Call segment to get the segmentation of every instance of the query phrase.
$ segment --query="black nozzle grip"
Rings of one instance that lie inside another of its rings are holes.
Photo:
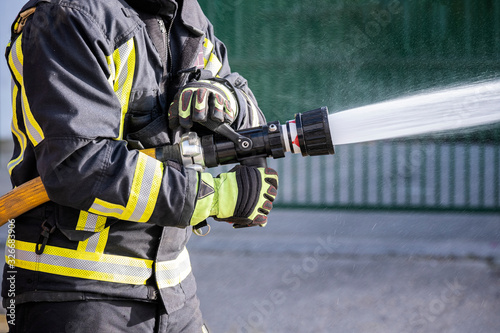
[[[259,168],[259,167],[263,168],[267,168],[267,158],[263,157],[254,157],[252,158],[247,158],[240,161],[240,164],[246,166]]]
[[[213,132],[221,135],[232,141],[235,145],[239,149],[243,151],[248,151],[252,149],[253,144],[251,139],[241,135],[232,128],[231,128],[229,124],[225,123],[218,123],[210,119],[205,122],[199,124],[201,124]]]
[[[156,159],[160,161],[164,162],[168,160],[172,160],[182,164],[183,162],[182,154],[180,150],[180,145],[178,144],[174,144],[176,145],[168,145],[156,148]]]

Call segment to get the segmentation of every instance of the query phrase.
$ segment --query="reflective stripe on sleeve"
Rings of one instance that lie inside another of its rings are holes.
[[[97,198],[94,202],[89,211],[94,214],[117,218],[123,220],[137,222],[147,222],[151,216],[155,207],[162,181],[163,173],[163,163],[142,153],[139,153],[135,172],[128,201],[126,207],[118,204],[114,204]]]
[[[208,39],[206,38],[204,39],[203,48],[203,57],[205,60],[205,62],[209,59],[210,55],[211,54],[214,47],[213,43]]]
[[[109,228],[105,228],[107,218],[103,216],[99,216],[94,214],[89,213],[85,211],[81,211],[79,217],[76,229],[77,230],[87,231],[94,232],[94,234],[84,241],[80,241],[78,247],[78,251],[95,252],[99,253],[103,253],[107,242],[109,232]]]
[[[42,141],[44,140],[44,134],[40,126],[32,114],[26,93],[23,76],[23,69],[24,57],[22,51],[22,33],[16,40],[12,46],[11,50],[8,57],[8,64],[13,74],[13,76],[21,87],[20,93],[23,118],[28,137],[35,147]]]
[[[123,130],[125,116],[128,111],[130,95],[132,88],[136,63],[135,43],[133,38],[113,52],[111,56],[106,57],[110,74],[108,81],[112,86],[115,93],[121,104],[121,117],[119,134],[117,138],[119,140],[123,139]]]
[[[175,286],[179,284],[190,274],[191,270],[191,265],[189,256],[187,248],[184,248],[183,250],[176,259],[168,261],[163,261],[155,263],[155,270],[158,287],[160,289]]]
[[[12,175],[12,170],[23,161],[24,157],[24,153],[26,149],[27,145],[27,139],[24,133],[20,130],[19,125],[19,121],[17,115],[17,106],[18,88],[12,79],[12,104],[13,116],[11,126],[11,130],[19,145],[21,150],[18,156],[13,158],[8,164],[8,170],[10,175]]]
[[[223,66],[221,62],[213,51],[214,51],[214,46],[213,44],[210,40],[205,38],[203,46],[204,69],[209,70],[215,78]]]
[[[93,214],[89,213],[85,211],[81,211],[79,217],[77,224],[76,230],[88,231],[93,232],[99,232],[103,230],[105,226],[107,219],[106,217]]]

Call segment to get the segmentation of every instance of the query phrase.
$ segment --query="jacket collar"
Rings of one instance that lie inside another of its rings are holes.
[[[198,36],[202,36],[208,25],[207,20],[200,7],[197,0],[124,0],[135,9],[149,14],[162,16],[168,19],[173,19],[177,14],[178,7],[180,7],[180,17],[184,25],[194,34]]]
[[[158,15],[166,17],[171,19],[175,16],[177,9],[177,0],[125,0],[129,5],[138,11],[153,15]]]
[[[203,12],[197,0],[183,0],[181,7],[181,19],[184,25],[194,34],[198,36],[202,36],[207,29],[208,21]]]

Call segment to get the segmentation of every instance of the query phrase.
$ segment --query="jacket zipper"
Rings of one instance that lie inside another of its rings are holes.
[[[172,63],[171,54],[171,49],[169,39],[171,31],[173,24],[173,20],[171,20],[168,29],[167,28],[163,19],[159,18],[158,21],[161,33],[162,33],[164,45],[165,45],[166,55],[165,53],[166,59],[166,63],[167,75],[170,77],[172,74],[173,67]]]
[[[167,100],[167,88],[170,84],[173,76],[173,66],[172,55],[170,44],[170,35],[173,24],[173,19],[169,23],[168,30],[165,23],[161,17],[157,18],[165,49],[163,56],[165,57],[165,61],[162,80],[160,89],[162,97],[161,99],[164,103],[163,107],[168,109]]]

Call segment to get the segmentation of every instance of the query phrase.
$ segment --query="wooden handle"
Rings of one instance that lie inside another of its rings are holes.
[[[156,159],[156,148],[150,148],[141,150],[139,151],[145,154],[148,155],[148,156]]]
[[[49,198],[40,177],[38,177],[27,182],[15,188],[6,194],[0,197],[0,227],[6,223],[11,219],[14,219],[20,215],[49,201]],[[151,157],[155,158],[155,148],[142,150],[140,151]]]
[[[49,198],[43,185],[40,176],[27,182],[15,188],[0,198],[0,227],[9,221],[9,219],[13,219],[26,212],[40,205],[49,201]]]

